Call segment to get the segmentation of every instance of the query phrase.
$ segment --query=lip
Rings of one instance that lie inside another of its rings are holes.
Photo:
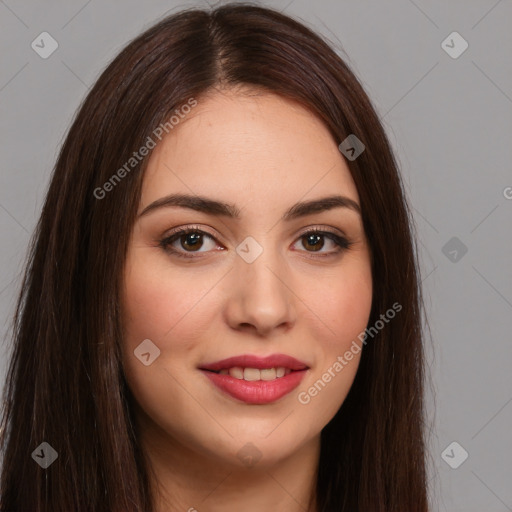
[[[290,356],[283,354],[274,354],[264,357],[249,355],[236,356],[200,366],[202,373],[220,390],[235,399],[248,404],[262,405],[272,403],[288,394],[299,385],[309,368],[306,364]],[[289,374],[271,381],[246,381],[242,379],[237,379],[229,375],[214,373],[219,370],[233,367],[235,366],[244,368],[248,367],[260,369],[264,368],[283,367],[292,370]]]
[[[236,356],[200,366],[199,369],[203,370],[218,371],[222,369],[228,369],[237,366],[247,368],[245,367],[260,369],[278,367],[288,368],[295,371],[304,370],[308,369],[308,367],[305,363],[285,354],[273,354],[264,357],[246,354],[240,356]]]
[[[287,375],[270,381],[246,381],[242,379],[237,379],[229,375],[219,374],[206,370],[201,370],[206,377],[218,388],[225,393],[236,399],[246,403],[259,405],[268,404],[276,401],[285,396],[298,386],[306,374],[307,370],[301,370],[293,371]]]

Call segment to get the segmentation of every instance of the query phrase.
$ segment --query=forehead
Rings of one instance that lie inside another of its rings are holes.
[[[358,194],[346,163],[328,129],[320,119],[296,102],[271,93],[250,90],[242,92],[228,91],[211,93],[198,100],[198,104],[188,114],[184,115],[153,151],[145,174],[143,186],[143,202],[148,203],[167,193],[177,192],[214,195],[218,198],[234,200],[238,197],[243,204],[254,201],[279,203],[296,201],[305,196],[327,195],[338,192],[358,202]]]

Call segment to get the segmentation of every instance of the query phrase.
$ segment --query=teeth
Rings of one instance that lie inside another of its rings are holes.
[[[243,372],[243,376],[244,380],[248,381],[252,381],[261,380],[261,373],[259,369],[251,368],[245,368]]]
[[[274,380],[276,377],[276,370],[275,368],[271,368],[269,369],[261,369],[259,373],[260,373],[261,380]],[[245,371],[244,373],[244,378],[245,376]]]
[[[244,371],[242,368],[238,367],[233,367],[228,370],[229,375],[237,379],[244,379]]]
[[[225,375],[229,374],[232,377],[240,380],[242,379],[246,381],[257,381],[261,380],[266,381],[271,381],[289,374],[291,370],[283,367],[262,369],[250,368],[233,367],[229,369],[223,369],[218,373]]]

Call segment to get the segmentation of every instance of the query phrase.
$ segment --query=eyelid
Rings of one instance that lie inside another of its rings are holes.
[[[299,237],[304,236],[302,235],[306,234],[311,231],[323,231],[334,234],[338,236],[343,237],[348,239],[348,237],[343,231],[338,228],[335,228],[331,226],[319,224],[318,225],[314,225],[306,227],[298,236]]]
[[[210,232],[202,226],[198,225],[184,225],[186,226],[181,226],[173,229],[165,234],[163,237],[165,239],[172,237],[175,234],[180,233],[183,231],[196,231],[205,233],[212,237],[212,238],[217,239],[218,235],[214,234]]]

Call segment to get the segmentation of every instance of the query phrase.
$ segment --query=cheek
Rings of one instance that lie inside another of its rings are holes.
[[[196,333],[202,331],[197,322],[209,322],[207,301],[203,300],[206,292],[213,284],[200,283],[201,277],[191,280],[189,275],[179,270],[172,272],[159,266],[159,262],[152,253],[147,253],[145,249],[134,250],[127,260],[122,303],[122,316],[124,336],[122,348],[124,373],[129,386],[136,400],[147,416],[157,423],[165,431],[174,432],[175,425],[166,412],[171,410],[177,417],[186,418],[190,424],[194,415],[202,415],[202,410],[183,390],[183,383],[187,382],[190,369],[187,365],[190,361],[189,353],[193,351],[197,344],[194,340]],[[135,356],[134,351],[143,341],[149,339],[160,351],[159,355],[149,365],[145,365]]]
[[[201,308],[201,321],[208,321],[208,311],[203,300],[206,292],[214,283],[212,278],[202,274],[190,279],[190,272],[177,271],[170,273],[169,268],[163,269],[156,265],[146,263],[152,259],[144,260],[144,250],[141,250],[128,261],[125,276],[125,285],[123,301],[123,318],[125,329],[125,339],[132,350],[143,340],[149,338],[162,350],[172,345],[174,350],[179,348],[179,340],[188,340],[186,345],[190,348],[190,333],[186,336],[181,334],[186,330],[192,316],[197,320],[194,310]]]
[[[318,315],[310,320],[310,338],[317,340],[318,362],[310,376],[301,388],[298,400],[310,419],[315,418],[313,428],[323,428],[337,412],[348,394],[356,374],[363,348],[360,336],[366,329],[370,314],[372,302],[372,285],[371,270],[369,264],[347,265],[346,269],[326,281],[317,282],[310,296],[316,304],[321,304],[320,308],[312,309]]]
[[[372,302],[372,283],[371,270],[368,264],[347,266],[346,271],[333,277],[316,290],[316,303],[321,305],[318,315],[320,323],[316,326],[324,332],[322,338],[325,352],[329,354],[344,352],[366,327],[369,319]]]

